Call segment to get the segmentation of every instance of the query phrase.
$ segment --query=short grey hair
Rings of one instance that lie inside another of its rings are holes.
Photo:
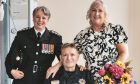
[[[44,13],[44,15],[48,16],[48,20],[51,16],[50,11],[47,7],[43,6],[40,6],[36,7],[33,11],[33,17],[34,17],[36,13],[40,10]]]

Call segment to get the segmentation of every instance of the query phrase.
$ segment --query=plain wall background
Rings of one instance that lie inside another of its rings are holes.
[[[140,84],[140,77],[139,79],[140,75],[140,10],[137,8],[140,8],[140,0],[130,0],[129,11],[130,9],[129,14],[129,46],[130,56],[132,60],[133,65],[133,69],[134,77],[137,81],[137,84]]]

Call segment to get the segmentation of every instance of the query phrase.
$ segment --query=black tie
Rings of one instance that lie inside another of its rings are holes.
[[[41,36],[41,33],[39,31],[37,34],[37,39],[39,40]]]

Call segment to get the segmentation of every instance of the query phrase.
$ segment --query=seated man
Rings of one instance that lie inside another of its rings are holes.
[[[80,71],[80,69],[77,64],[77,62],[79,58],[79,53],[74,44],[72,43],[67,43],[63,44],[63,45],[61,49],[61,54],[60,59],[62,63],[62,65],[59,69],[55,76],[54,77],[54,78],[51,77],[46,80],[45,80],[44,84],[93,84],[94,81],[93,80],[90,72],[87,70]]]

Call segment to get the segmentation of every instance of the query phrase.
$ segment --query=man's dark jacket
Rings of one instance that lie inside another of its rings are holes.
[[[69,72],[65,71],[64,67],[63,66],[61,67],[60,68],[58,72],[56,74],[54,78],[50,77],[49,79],[45,80],[44,84],[51,84],[51,82],[55,82],[53,83],[56,84],[54,83],[59,81],[59,84],[94,84],[94,81],[90,72],[91,71],[86,70],[82,71],[80,71],[80,68],[76,65],[75,71],[69,75]]]

